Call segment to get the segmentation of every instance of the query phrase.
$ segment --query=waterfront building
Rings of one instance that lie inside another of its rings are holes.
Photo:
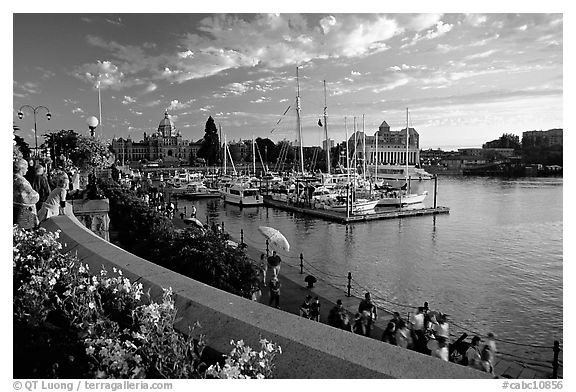
[[[114,138],[112,141],[112,149],[117,158],[121,163],[138,162],[142,160],[154,161],[160,160],[165,164],[188,164],[194,161],[202,144],[202,139],[195,142],[183,139],[181,132],[176,127],[169,115],[167,110],[156,131],[150,134],[144,132],[142,141],[137,142],[132,140],[130,136],[126,138]]]
[[[418,132],[413,128],[408,128],[409,137],[408,152],[406,146],[406,128],[396,131],[391,131],[389,126],[384,120],[378,130],[373,136],[366,135],[366,163],[370,165],[378,164],[383,165],[389,164],[394,165],[406,164],[406,154],[408,154],[408,165],[418,165],[420,161],[419,138]],[[364,132],[356,132],[356,135],[352,134],[348,141],[350,148],[351,156],[357,150],[356,158],[360,160],[364,158]],[[378,147],[376,152],[376,140],[378,140]]]
[[[558,145],[563,146],[563,129],[552,129],[545,131],[528,131],[522,133],[522,142],[523,146],[534,146],[538,145],[543,146],[550,147],[554,145]]]

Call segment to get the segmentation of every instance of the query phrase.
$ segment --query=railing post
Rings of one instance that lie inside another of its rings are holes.
[[[241,230],[241,245],[243,248],[244,244],[244,233],[242,228]]]
[[[553,349],[554,351],[553,370],[553,374],[552,378],[557,379],[558,377],[558,371],[559,365],[558,358],[560,350],[559,343],[559,341],[555,340]]]
[[[300,274],[303,274],[303,253],[300,253]]]
[[[347,297],[350,297],[351,295],[350,290],[351,292],[351,281],[352,277],[351,272],[348,272],[348,278],[347,293]]]
[[[268,258],[269,254],[269,241],[270,240],[266,239],[266,255]]]
[[[222,231],[223,234],[225,232],[224,228],[225,230],[224,222],[224,220],[221,225]]]

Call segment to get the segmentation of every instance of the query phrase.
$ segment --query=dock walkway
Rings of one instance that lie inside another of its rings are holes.
[[[332,221],[345,224],[349,223],[362,222],[377,220],[393,219],[417,216],[431,215],[449,213],[449,208],[441,206],[426,208],[401,208],[382,210],[376,210],[362,214],[352,214],[348,216],[344,213],[337,212],[329,210],[313,208],[302,206],[298,206],[280,201],[274,200],[269,197],[264,197],[264,205],[293,212],[297,212]]]

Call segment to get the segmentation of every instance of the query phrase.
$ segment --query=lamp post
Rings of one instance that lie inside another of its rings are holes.
[[[30,105],[22,105],[19,110],[18,112],[18,116],[20,120],[22,120],[24,115],[25,114],[21,111],[26,108],[32,110],[34,119],[35,144],[35,155],[38,156],[38,151],[37,130],[37,123],[36,116],[37,112],[41,109],[45,109],[47,111],[46,116],[48,120],[51,120],[51,116],[52,116],[49,109],[48,108],[44,106],[40,106],[34,107]]]
[[[96,117],[92,116],[87,118],[87,124],[90,130],[91,137],[95,137],[95,130],[99,123],[98,119]]]

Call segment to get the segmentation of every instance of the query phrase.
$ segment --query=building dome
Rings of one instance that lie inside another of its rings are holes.
[[[174,122],[171,119],[167,111],[165,113],[165,117],[163,118],[159,124],[158,129],[158,133],[164,137],[176,136],[176,130]]]

